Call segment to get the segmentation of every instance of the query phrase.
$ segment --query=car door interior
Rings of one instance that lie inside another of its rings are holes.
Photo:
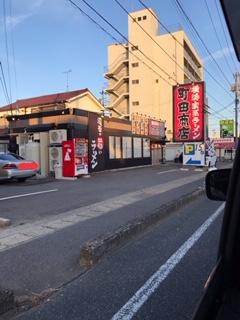
[[[240,172],[239,168],[240,158],[240,148],[238,144],[235,160],[232,169],[223,171],[221,169],[216,171],[222,171],[222,184],[226,182],[227,177],[229,177],[229,182],[227,188],[227,193],[223,219],[217,259],[216,265],[209,278],[206,284],[201,301],[192,319],[195,320],[211,320],[215,319],[220,320],[240,319]],[[210,172],[208,177],[206,177],[206,190],[212,194],[212,190],[211,190],[214,174]],[[211,199],[224,201],[226,198],[210,198]],[[224,185],[224,190],[223,195],[226,190]]]

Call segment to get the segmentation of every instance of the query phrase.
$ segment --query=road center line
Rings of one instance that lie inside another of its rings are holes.
[[[224,208],[225,204],[224,202],[192,235],[171,257],[167,260],[165,264],[161,266],[158,270],[135,294],[113,317],[112,320],[121,320],[119,319],[130,320],[154,292],[167,277],[170,273],[188,252],[199,239],[208,228],[214,221],[222,212]]]
[[[25,197],[39,194],[54,192],[55,192],[59,189],[51,189],[53,190],[48,190],[37,192],[25,194],[19,195],[17,195],[9,197],[0,198],[0,201],[7,200],[15,198]]]

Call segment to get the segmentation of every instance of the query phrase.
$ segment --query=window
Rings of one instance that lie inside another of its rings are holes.
[[[147,18],[147,16],[143,16],[143,20],[146,20]]]
[[[143,139],[143,157],[150,157],[150,139]]]
[[[137,20],[140,21],[141,21],[141,17],[138,17]]]
[[[134,68],[139,66],[139,63],[132,63],[132,67]]]
[[[132,80],[132,84],[139,84],[139,80],[137,78],[136,80]]]
[[[140,138],[133,138],[133,143],[134,147],[133,152],[134,150],[134,158],[137,158],[142,157],[142,139]]]
[[[123,158],[132,158],[132,138],[130,137],[123,137],[122,140],[123,141],[122,144],[122,150]]]
[[[114,159],[121,158],[121,138],[116,136],[110,136],[109,139],[109,159]]]
[[[157,79],[156,78],[155,83],[158,83],[160,81]]]
[[[139,101],[133,101],[132,104],[132,106],[139,106]]]

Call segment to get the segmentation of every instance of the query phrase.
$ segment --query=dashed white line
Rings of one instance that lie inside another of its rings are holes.
[[[160,172],[156,173],[158,174],[162,174],[171,172],[176,171],[180,171],[178,169],[175,169],[166,171]]]
[[[161,266],[158,270],[135,294],[113,317],[112,320],[130,320],[137,312],[160,285],[167,277],[170,273],[188,252],[192,247],[198,240],[202,235],[214,221],[222,212],[224,208],[225,204],[224,202],[196,231],[171,257],[167,260],[165,264]]]
[[[40,194],[52,192],[55,192],[59,189],[51,189],[53,190],[48,190],[37,192],[25,194],[12,196],[8,197],[0,198],[0,201],[12,199],[17,198],[30,196]]]
[[[134,203],[144,198],[151,197],[168,191],[192,182],[199,180],[202,175],[202,173],[163,184],[137,191],[113,198],[98,202],[98,203],[76,209],[59,214],[55,217],[49,217],[45,219],[31,223],[32,224],[19,226],[8,229],[1,230],[0,235],[0,251],[3,251],[12,247],[19,245],[24,242],[31,241],[37,238],[54,232],[58,230],[75,224],[75,223],[84,221],[104,214],[111,211]],[[24,238],[12,237],[11,236],[15,234],[20,234],[27,236],[29,235],[29,238],[25,237]],[[54,189],[45,192],[57,191],[59,189]],[[73,219],[69,219],[69,217],[73,217]]]

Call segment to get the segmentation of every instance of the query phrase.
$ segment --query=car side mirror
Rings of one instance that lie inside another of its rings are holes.
[[[226,201],[227,192],[228,190],[228,186],[230,178],[231,170],[230,168],[226,169],[221,169],[210,171],[207,174],[205,179],[206,193],[207,197],[211,200],[222,201]]]

